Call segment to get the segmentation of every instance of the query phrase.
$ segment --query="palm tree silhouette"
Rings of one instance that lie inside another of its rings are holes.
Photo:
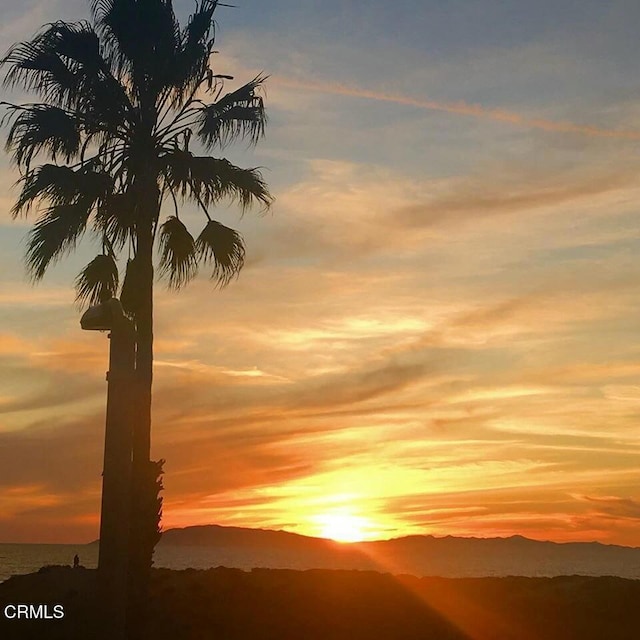
[[[14,217],[36,210],[37,218],[27,240],[26,263],[33,280],[41,280],[48,267],[74,248],[86,231],[99,238],[103,251],[81,271],[76,281],[77,299],[83,306],[119,295],[125,311],[135,321],[137,391],[139,398],[133,441],[134,504],[143,512],[144,486],[156,488],[159,465],[150,461],[151,399],[153,360],[153,309],[154,245],[159,245],[158,270],[172,288],[180,288],[193,278],[201,265],[209,266],[214,283],[224,286],[241,271],[246,250],[240,234],[211,218],[211,208],[222,199],[234,199],[244,210],[255,203],[267,208],[273,200],[259,170],[238,168],[226,159],[194,154],[194,142],[207,152],[244,137],[254,144],[263,136],[266,118],[260,88],[266,78],[260,75],[235,91],[223,94],[225,76],[213,72],[212,61],[217,0],[197,0],[195,10],[183,27],[177,21],[171,0],[91,0],[91,21],[49,23],[32,40],[14,45],[1,62],[7,69],[4,86],[18,86],[38,94],[41,102],[17,105],[6,103],[7,148],[20,171],[21,191],[12,210]],[[205,214],[205,225],[195,238],[180,218],[180,204],[190,200]],[[139,540],[133,547],[137,562],[150,567],[153,548]],[[121,286],[117,260],[128,250],[129,256]],[[152,537],[148,519],[132,529]],[[161,219],[165,201],[173,212]],[[34,165],[38,157],[49,162]]]

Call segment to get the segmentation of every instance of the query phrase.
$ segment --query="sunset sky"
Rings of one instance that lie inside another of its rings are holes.
[[[217,72],[236,76],[229,89],[266,71],[267,137],[253,150],[241,143],[224,154],[242,166],[261,166],[277,202],[266,216],[221,210],[219,219],[244,233],[249,258],[239,280],[219,292],[204,275],[179,294],[157,285],[153,456],[165,458],[164,528],[208,523],[281,529],[318,536],[338,521],[352,522],[368,539],[413,534],[527,537],[556,540],[592,540],[640,546],[640,81],[638,34],[640,4],[625,0],[478,0],[426,0],[315,2],[308,0],[237,0],[238,7],[218,9]],[[30,220],[10,220],[17,175],[2,152],[0,166],[0,542],[84,542],[98,537],[108,340],[102,334],[81,331],[72,285],[76,272],[97,253],[90,240],[35,287],[28,282],[22,260]],[[85,0],[0,0],[0,50],[33,35],[44,22],[88,18]],[[196,210],[183,215],[195,234],[204,225]],[[185,18],[194,2],[175,0],[176,11]],[[23,100],[23,95],[3,92],[3,99]]]

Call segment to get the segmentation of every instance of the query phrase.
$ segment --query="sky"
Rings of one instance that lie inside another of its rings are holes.
[[[212,523],[288,530],[308,535],[326,535],[342,523],[357,537],[388,538],[411,534],[527,537],[557,541],[592,540],[640,547],[640,345],[639,336],[640,162],[640,77],[637,36],[640,6],[630,1],[427,0],[315,2],[308,0],[243,1],[217,11],[216,71],[246,82],[261,70],[270,75],[264,92],[269,118],[265,139],[253,150],[240,143],[223,154],[241,166],[260,166],[277,201],[267,215],[222,208],[218,219],[244,233],[248,261],[239,279],[220,292],[205,274],[177,294],[158,281],[156,291],[153,457],[165,459],[164,528]],[[105,335],[81,331],[72,285],[76,273],[97,251],[89,241],[35,287],[27,279],[22,258],[30,220],[10,220],[17,174],[4,153],[0,159],[0,542],[84,542],[98,534],[108,344]],[[83,0],[0,1],[0,49],[31,36],[47,21],[88,17]],[[204,225],[194,210],[183,213],[194,234]],[[186,18],[194,3],[176,0],[177,14]]]

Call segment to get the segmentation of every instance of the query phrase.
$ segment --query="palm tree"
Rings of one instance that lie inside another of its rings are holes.
[[[14,45],[1,62],[6,68],[5,87],[19,87],[37,93],[41,102],[6,105],[7,148],[20,172],[21,191],[12,210],[14,217],[35,211],[37,218],[27,240],[26,263],[33,280],[41,280],[50,265],[73,249],[86,232],[100,240],[102,252],[83,269],[76,281],[77,298],[81,304],[93,304],[119,295],[126,313],[134,320],[136,332],[136,376],[139,401],[133,439],[134,504],[140,512],[157,513],[156,490],[150,504],[148,487],[157,488],[159,465],[150,461],[151,401],[153,358],[153,309],[154,247],[158,247],[157,270],[173,289],[182,287],[195,276],[200,266],[209,266],[214,283],[225,286],[243,267],[245,248],[240,234],[211,218],[211,209],[222,199],[236,200],[243,210],[254,204],[268,207],[273,200],[258,169],[242,169],[223,159],[205,154],[242,137],[255,144],[263,134],[266,120],[260,88],[266,78],[260,75],[235,91],[224,93],[223,82],[231,77],[215,73],[212,64],[217,0],[197,0],[194,12],[183,27],[177,21],[171,0],[91,0],[91,21],[49,23],[32,40]],[[180,218],[180,203],[192,202],[206,216],[202,231],[194,238]],[[139,563],[150,567],[153,547],[140,540],[133,547]],[[119,277],[118,258],[129,252],[124,278]],[[149,518],[134,529],[152,536],[149,526]]]

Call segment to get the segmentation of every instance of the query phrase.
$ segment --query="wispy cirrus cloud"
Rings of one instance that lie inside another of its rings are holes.
[[[590,503],[599,515],[635,520],[640,520],[640,501],[628,497],[610,496],[586,496],[579,496],[580,499]]]
[[[534,117],[505,109],[483,106],[479,104],[471,104],[464,101],[450,102],[433,100],[366,89],[355,86],[333,83],[312,82],[277,76],[272,79],[273,84],[296,89],[371,100],[464,116],[491,120],[515,126],[542,130],[549,132],[581,135],[590,137],[618,139],[632,141],[640,140],[640,130],[609,129],[592,125]]]

